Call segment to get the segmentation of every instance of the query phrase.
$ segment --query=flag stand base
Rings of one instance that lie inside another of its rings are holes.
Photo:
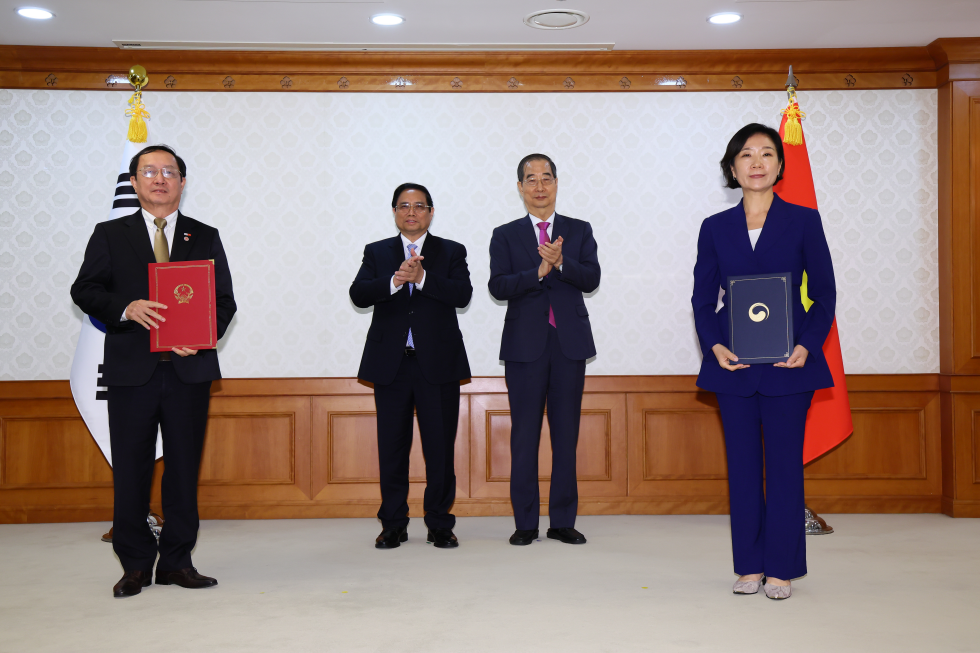
[[[835,530],[825,522],[826,521],[806,506],[804,506],[805,530],[805,535],[817,535],[832,534]]]

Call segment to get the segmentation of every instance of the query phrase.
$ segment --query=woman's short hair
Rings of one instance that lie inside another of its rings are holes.
[[[408,191],[412,191],[412,190],[421,192],[425,195],[427,204],[432,209],[434,205],[431,195],[425,186],[415,183],[403,183],[396,188],[393,195],[391,206],[395,208],[399,198],[402,193]]]
[[[780,168],[776,179],[777,183],[782,179],[785,169],[784,151],[782,141],[777,130],[765,125],[757,123],[750,123],[737,131],[728,144],[726,151],[720,163],[721,168],[726,182],[725,187],[735,189],[742,187],[735,178],[732,171],[735,159],[742,150],[749,138],[757,134],[765,134],[773,142]]]

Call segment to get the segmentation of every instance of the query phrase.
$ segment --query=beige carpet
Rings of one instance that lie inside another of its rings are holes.
[[[937,515],[826,515],[837,534],[808,538],[810,575],[794,584],[794,597],[783,602],[731,595],[732,574],[727,516],[628,516],[582,517],[577,524],[590,543],[575,547],[547,539],[522,548],[506,544],[514,524],[510,518],[465,518],[458,522],[459,550],[439,550],[425,544],[425,527],[419,519],[409,527],[409,542],[392,551],[375,551],[372,541],[380,529],[376,520],[204,521],[194,561],[202,573],[218,577],[218,588],[194,591],[154,585],[135,598],[113,600],[110,588],[122,573],[109,545],[98,541],[108,524],[0,525],[0,652],[19,652],[204,651],[481,652],[512,651],[613,652],[636,651],[864,651],[913,652],[980,651],[980,520],[956,520]]]

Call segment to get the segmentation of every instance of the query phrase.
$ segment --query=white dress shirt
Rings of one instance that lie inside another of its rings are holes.
[[[175,233],[178,211],[176,211],[165,217],[166,224],[163,231],[168,243],[168,256],[172,250],[172,246]],[[148,232],[151,248],[153,248],[157,227],[154,223],[155,217],[143,208],[142,213]],[[128,319],[125,314],[125,308],[120,321],[127,321]]]
[[[552,239],[552,233],[554,225],[555,215],[553,212],[547,220],[543,220],[533,215],[529,214],[532,222],[534,234],[534,240],[536,248],[540,245],[540,230],[537,225],[543,222],[547,222],[548,226],[546,230],[550,242]],[[557,266],[557,270],[562,271],[562,265]],[[544,277],[539,277],[540,282]]]
[[[748,229],[748,233],[753,251],[762,232],[762,228],[761,227],[757,229],[749,230]]]
[[[422,248],[427,235],[427,231],[413,243],[401,233],[400,236],[403,246],[403,255],[406,260],[410,257],[410,251],[408,247],[411,243],[416,246],[415,254],[421,257]],[[390,281],[390,293],[394,294],[400,290],[401,286],[395,286],[395,277],[393,275]],[[426,272],[423,267],[423,273],[422,278],[419,282],[414,284],[415,288],[422,289],[425,281]]]

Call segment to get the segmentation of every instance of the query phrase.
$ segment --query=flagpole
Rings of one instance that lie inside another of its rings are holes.
[[[804,504],[804,531],[806,535],[819,535],[832,534],[834,531],[833,527],[829,526],[826,521]],[[788,98],[788,106],[791,107],[798,104],[795,87],[796,81],[793,72],[792,66],[790,64],[787,81],[785,86]],[[799,134],[789,135],[790,123],[787,123],[787,128],[786,140],[798,138],[802,143],[802,127],[797,123],[799,130]],[[798,119],[802,119],[802,115],[798,115]]]

